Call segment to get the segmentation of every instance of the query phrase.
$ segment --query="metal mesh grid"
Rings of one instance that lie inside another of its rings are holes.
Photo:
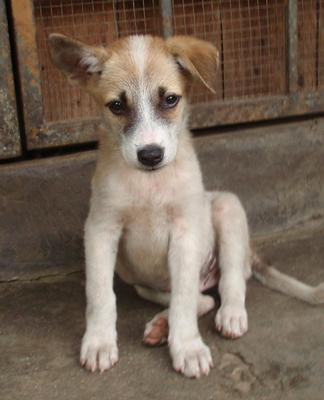
[[[287,86],[286,61],[286,34],[287,0],[172,0],[173,28],[175,34],[189,34],[211,41],[219,48],[221,57],[221,66],[217,74],[216,95],[198,85],[194,86],[192,98],[194,102],[218,101],[253,97],[285,94]],[[37,44],[40,63],[44,113],[46,122],[63,121],[85,117],[89,118],[96,115],[96,106],[91,99],[77,88],[69,87],[59,73],[50,63],[46,42],[48,34],[52,32],[60,32],[91,44],[108,44],[117,37],[137,33],[146,33],[162,35],[162,21],[159,0],[34,0],[34,9],[37,32]]]
[[[308,90],[314,90],[317,86],[317,79],[318,45],[318,0],[298,0],[298,79],[298,84],[301,89]]]
[[[210,41],[220,50],[222,40],[221,33],[221,23],[218,2],[207,0],[198,1],[182,0],[172,0],[173,24],[174,34],[185,35],[192,35],[196,37]],[[219,68],[216,79],[216,87],[215,94],[213,94],[207,89],[198,84],[193,84],[191,99],[194,103],[211,101],[212,100],[223,100],[223,83],[222,68]]]
[[[174,20],[174,33],[190,34],[213,42],[221,51],[221,66],[216,98],[230,99],[284,94],[286,90],[286,22],[287,2],[283,0],[221,0],[217,1],[207,0],[200,1],[180,0],[173,0]],[[195,101],[208,101],[211,96],[201,90],[195,95]]]
[[[40,64],[40,71],[45,122],[67,121],[76,119],[94,117],[98,112],[95,102],[85,93],[78,88],[67,85],[66,81],[51,63],[49,56],[47,44],[47,38],[50,33],[55,32],[64,34],[93,45],[107,45],[118,37],[136,33],[161,34],[161,25],[158,0],[125,0],[121,1],[93,0],[34,0],[34,11],[37,33],[37,47]]]
[[[286,88],[286,0],[251,0],[250,1],[226,2],[221,9],[223,31],[225,91],[224,97],[274,95],[285,94]]]
[[[321,88],[324,88],[324,0],[298,0],[298,37],[299,41],[298,50],[298,81],[300,89],[310,91],[314,91]]]

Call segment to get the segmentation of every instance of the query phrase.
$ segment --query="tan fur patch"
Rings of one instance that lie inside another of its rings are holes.
[[[190,85],[188,74],[199,79],[208,87],[212,89],[217,63],[218,53],[214,46],[206,42],[193,38],[177,36],[166,41],[162,38],[149,36],[131,36],[117,40],[110,45],[108,49],[89,46],[64,36],[53,34],[51,41],[51,52],[53,60],[59,68],[75,82],[83,86],[87,91],[91,93],[104,113],[105,119],[111,131],[115,133],[131,132],[138,118],[138,110],[143,99],[151,104],[150,108],[154,109],[155,117],[169,123],[178,124],[183,118]],[[162,87],[165,92],[165,96],[172,94],[182,97],[177,107],[166,109],[159,109],[159,92]],[[122,94],[127,100],[127,108],[129,112],[122,115],[115,115],[105,107],[111,102],[120,99]]]
[[[188,70],[193,77],[198,79],[209,89],[214,92],[216,81],[216,72],[219,66],[219,52],[211,43],[187,36],[174,36],[166,41],[166,45],[173,56],[176,57],[184,69]]]

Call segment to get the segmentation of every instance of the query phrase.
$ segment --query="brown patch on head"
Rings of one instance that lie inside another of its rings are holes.
[[[108,101],[105,105],[116,118],[122,123],[123,127],[123,134],[127,134],[132,131],[135,125],[137,120],[137,116],[136,109],[132,106],[130,104],[126,94],[126,91],[122,91],[114,100]]]
[[[125,93],[127,100],[128,112],[121,116],[109,116],[116,127],[119,126],[119,130],[125,132],[129,132],[134,125],[141,117],[143,113],[155,112],[157,118],[161,118],[167,122],[171,122],[177,118],[183,107],[177,107],[171,108],[162,107],[163,102],[167,96],[174,95],[181,97],[186,93],[186,82],[179,70],[178,65],[169,51],[163,39],[149,36],[131,36],[114,42],[110,48],[111,57],[107,61],[101,77],[100,92],[105,104],[119,98],[121,92]],[[144,103],[150,103],[150,110],[144,107]]]
[[[132,105],[130,105],[125,91],[121,94],[121,99],[124,104],[125,102],[126,108],[125,119],[126,121],[124,125],[123,132],[124,134],[128,134],[131,133],[138,120],[138,114],[136,108]]]
[[[166,41],[161,38],[149,36],[132,36],[117,40],[106,49],[87,45],[59,34],[52,34],[49,39],[51,56],[56,66],[68,77],[69,81],[80,85],[92,94],[103,109],[113,101],[122,101],[125,105],[125,113],[115,114],[107,107],[105,114],[113,130],[126,133],[131,132],[138,120],[149,113],[154,113],[156,118],[160,119],[167,123],[175,123],[182,117],[191,78],[197,78],[212,90],[218,61],[218,53],[215,47],[209,43],[193,38],[181,36],[176,36]],[[171,96],[176,96],[179,100],[172,108],[166,99]],[[150,106],[145,108],[149,102]]]
[[[158,117],[168,123],[171,123],[175,117],[177,113],[177,106],[182,96],[178,94],[168,92],[164,87],[159,87],[158,92],[158,98],[155,104],[155,110]]]

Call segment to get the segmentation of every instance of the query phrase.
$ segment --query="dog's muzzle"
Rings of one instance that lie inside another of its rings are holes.
[[[155,145],[148,145],[137,151],[137,153],[138,161],[145,166],[152,167],[156,166],[163,160],[164,154],[164,150],[162,147]]]

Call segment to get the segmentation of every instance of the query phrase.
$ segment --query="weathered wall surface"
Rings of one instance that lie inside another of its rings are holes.
[[[222,135],[203,137],[196,140],[197,149],[201,162],[207,188],[232,191],[239,195],[248,213],[252,233],[257,234],[289,228],[307,220],[324,216],[324,119],[316,119],[308,121],[274,125],[238,131],[234,133],[229,132]]]
[[[0,167],[0,280],[18,277],[35,277],[60,272],[69,271],[82,268],[83,261],[82,235],[83,223],[87,213],[91,176],[94,165],[95,153],[89,154],[49,159],[4,166]]]
[[[309,220],[324,217],[324,119],[316,119],[308,121],[244,129],[224,134],[196,137],[195,142],[201,162],[207,189],[228,190],[237,193],[241,198],[248,213],[252,234],[257,235],[286,229]],[[94,168],[96,151],[74,155],[46,159],[0,167],[0,280],[36,277],[53,273],[75,271],[83,268],[83,248],[82,244],[83,224],[87,213],[90,190],[90,180]]]
[[[0,159],[18,156],[21,150],[17,117],[15,93],[12,71],[11,59],[6,15],[5,2],[0,2],[0,85]]]

